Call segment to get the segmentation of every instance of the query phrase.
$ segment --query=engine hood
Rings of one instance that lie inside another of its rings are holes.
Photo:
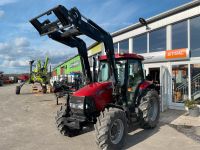
[[[111,89],[112,87],[112,86],[111,82],[94,82],[96,83],[92,83],[87,85],[73,93],[73,96],[93,96],[98,95],[105,90]]]

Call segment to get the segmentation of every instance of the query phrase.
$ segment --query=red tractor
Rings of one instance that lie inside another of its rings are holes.
[[[114,54],[113,42],[111,35],[89,19],[85,17],[75,8],[68,10],[63,6],[60,5],[31,20],[32,25],[36,28],[41,35],[47,35],[51,38],[66,45],[77,47],[80,56],[85,68],[85,75],[91,77],[90,69],[88,61],[87,49],[85,43],[80,38],[76,37],[80,35],[85,35],[99,42],[104,42],[106,56],[99,57],[100,63],[97,80],[95,80],[93,74],[93,80],[88,80],[87,85],[74,92],[73,94],[68,96],[66,104],[57,112],[56,121],[58,129],[62,134],[70,136],[78,134],[85,126],[89,126],[90,124],[94,124],[96,136],[96,142],[101,149],[121,149],[125,141],[125,138],[127,134],[128,127],[133,125],[138,124],[143,128],[154,128],[158,123],[160,111],[160,105],[158,93],[155,89],[155,85],[145,80],[142,64],[143,57],[136,54]],[[38,18],[50,15],[54,14],[57,18],[55,22],[48,19],[40,22]]]

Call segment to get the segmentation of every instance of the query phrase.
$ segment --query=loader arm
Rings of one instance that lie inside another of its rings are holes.
[[[109,67],[111,71],[110,70],[110,75],[112,80],[113,86],[113,94],[119,94],[118,89],[119,82],[117,74],[117,69],[116,69],[114,52],[113,41],[111,35],[92,21],[93,20],[88,19],[82,15],[81,14],[77,8],[73,8],[69,10],[67,10],[64,6],[60,5],[30,20],[31,24],[35,27],[40,34],[41,35],[47,35],[51,38],[57,41],[67,45],[71,47],[70,43],[77,43],[76,47],[79,49],[79,54],[83,63],[83,65],[89,74],[90,67],[86,64],[89,64],[88,59],[87,50],[86,45],[83,49],[84,42],[80,40],[80,39],[76,37],[80,35],[85,35],[89,37],[98,42],[103,42],[105,47],[105,50],[108,60]],[[44,16],[48,16],[53,14],[55,19],[57,20],[51,21],[48,19],[41,21]],[[81,42],[81,46],[82,48],[80,51],[80,45],[77,44]],[[90,72],[90,75],[88,74],[89,77],[91,74]]]

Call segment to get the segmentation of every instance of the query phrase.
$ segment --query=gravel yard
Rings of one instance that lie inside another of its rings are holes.
[[[15,85],[9,85],[0,88],[0,150],[64,150],[62,149],[69,150],[93,150],[98,149],[95,143],[94,136],[94,132],[92,131],[87,132],[75,137],[71,138],[63,136],[59,133],[56,127],[54,118],[57,110],[61,106],[57,106],[56,103],[55,98],[53,94],[31,94],[31,85],[25,85],[22,90],[20,95],[15,95]],[[182,133],[178,131],[174,128],[166,123],[160,122],[159,126],[152,130],[147,130],[137,129],[131,132],[127,137],[127,141],[124,149],[137,150],[177,150],[181,149],[184,150],[200,150],[200,144],[196,141]],[[59,102],[65,102],[63,100]]]

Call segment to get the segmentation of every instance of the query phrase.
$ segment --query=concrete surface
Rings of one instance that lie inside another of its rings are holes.
[[[200,143],[200,116],[198,117],[193,117],[189,116],[187,111],[169,110],[171,111],[167,111],[161,114],[160,122],[167,124],[173,128],[194,140]]]
[[[56,127],[54,117],[57,110],[61,106],[56,106],[56,102],[54,96],[50,94],[42,95],[44,94],[31,94],[30,86],[25,86],[22,91],[22,95],[15,95],[15,85],[0,87],[0,150],[68,150],[94,150],[98,149],[95,143],[94,136],[94,131],[91,131],[72,138],[62,136],[57,130]],[[200,144],[189,137],[178,131],[169,124],[164,122],[161,117],[161,122],[158,127],[152,130],[146,130],[138,129],[129,133],[126,144],[124,149],[137,150],[181,150],[200,150]]]
[[[192,126],[196,127],[200,127],[200,116],[196,117],[193,117],[189,116],[187,112],[186,111],[174,110],[169,110],[171,111],[167,111],[161,114],[161,116],[160,121],[168,124],[179,125]]]

